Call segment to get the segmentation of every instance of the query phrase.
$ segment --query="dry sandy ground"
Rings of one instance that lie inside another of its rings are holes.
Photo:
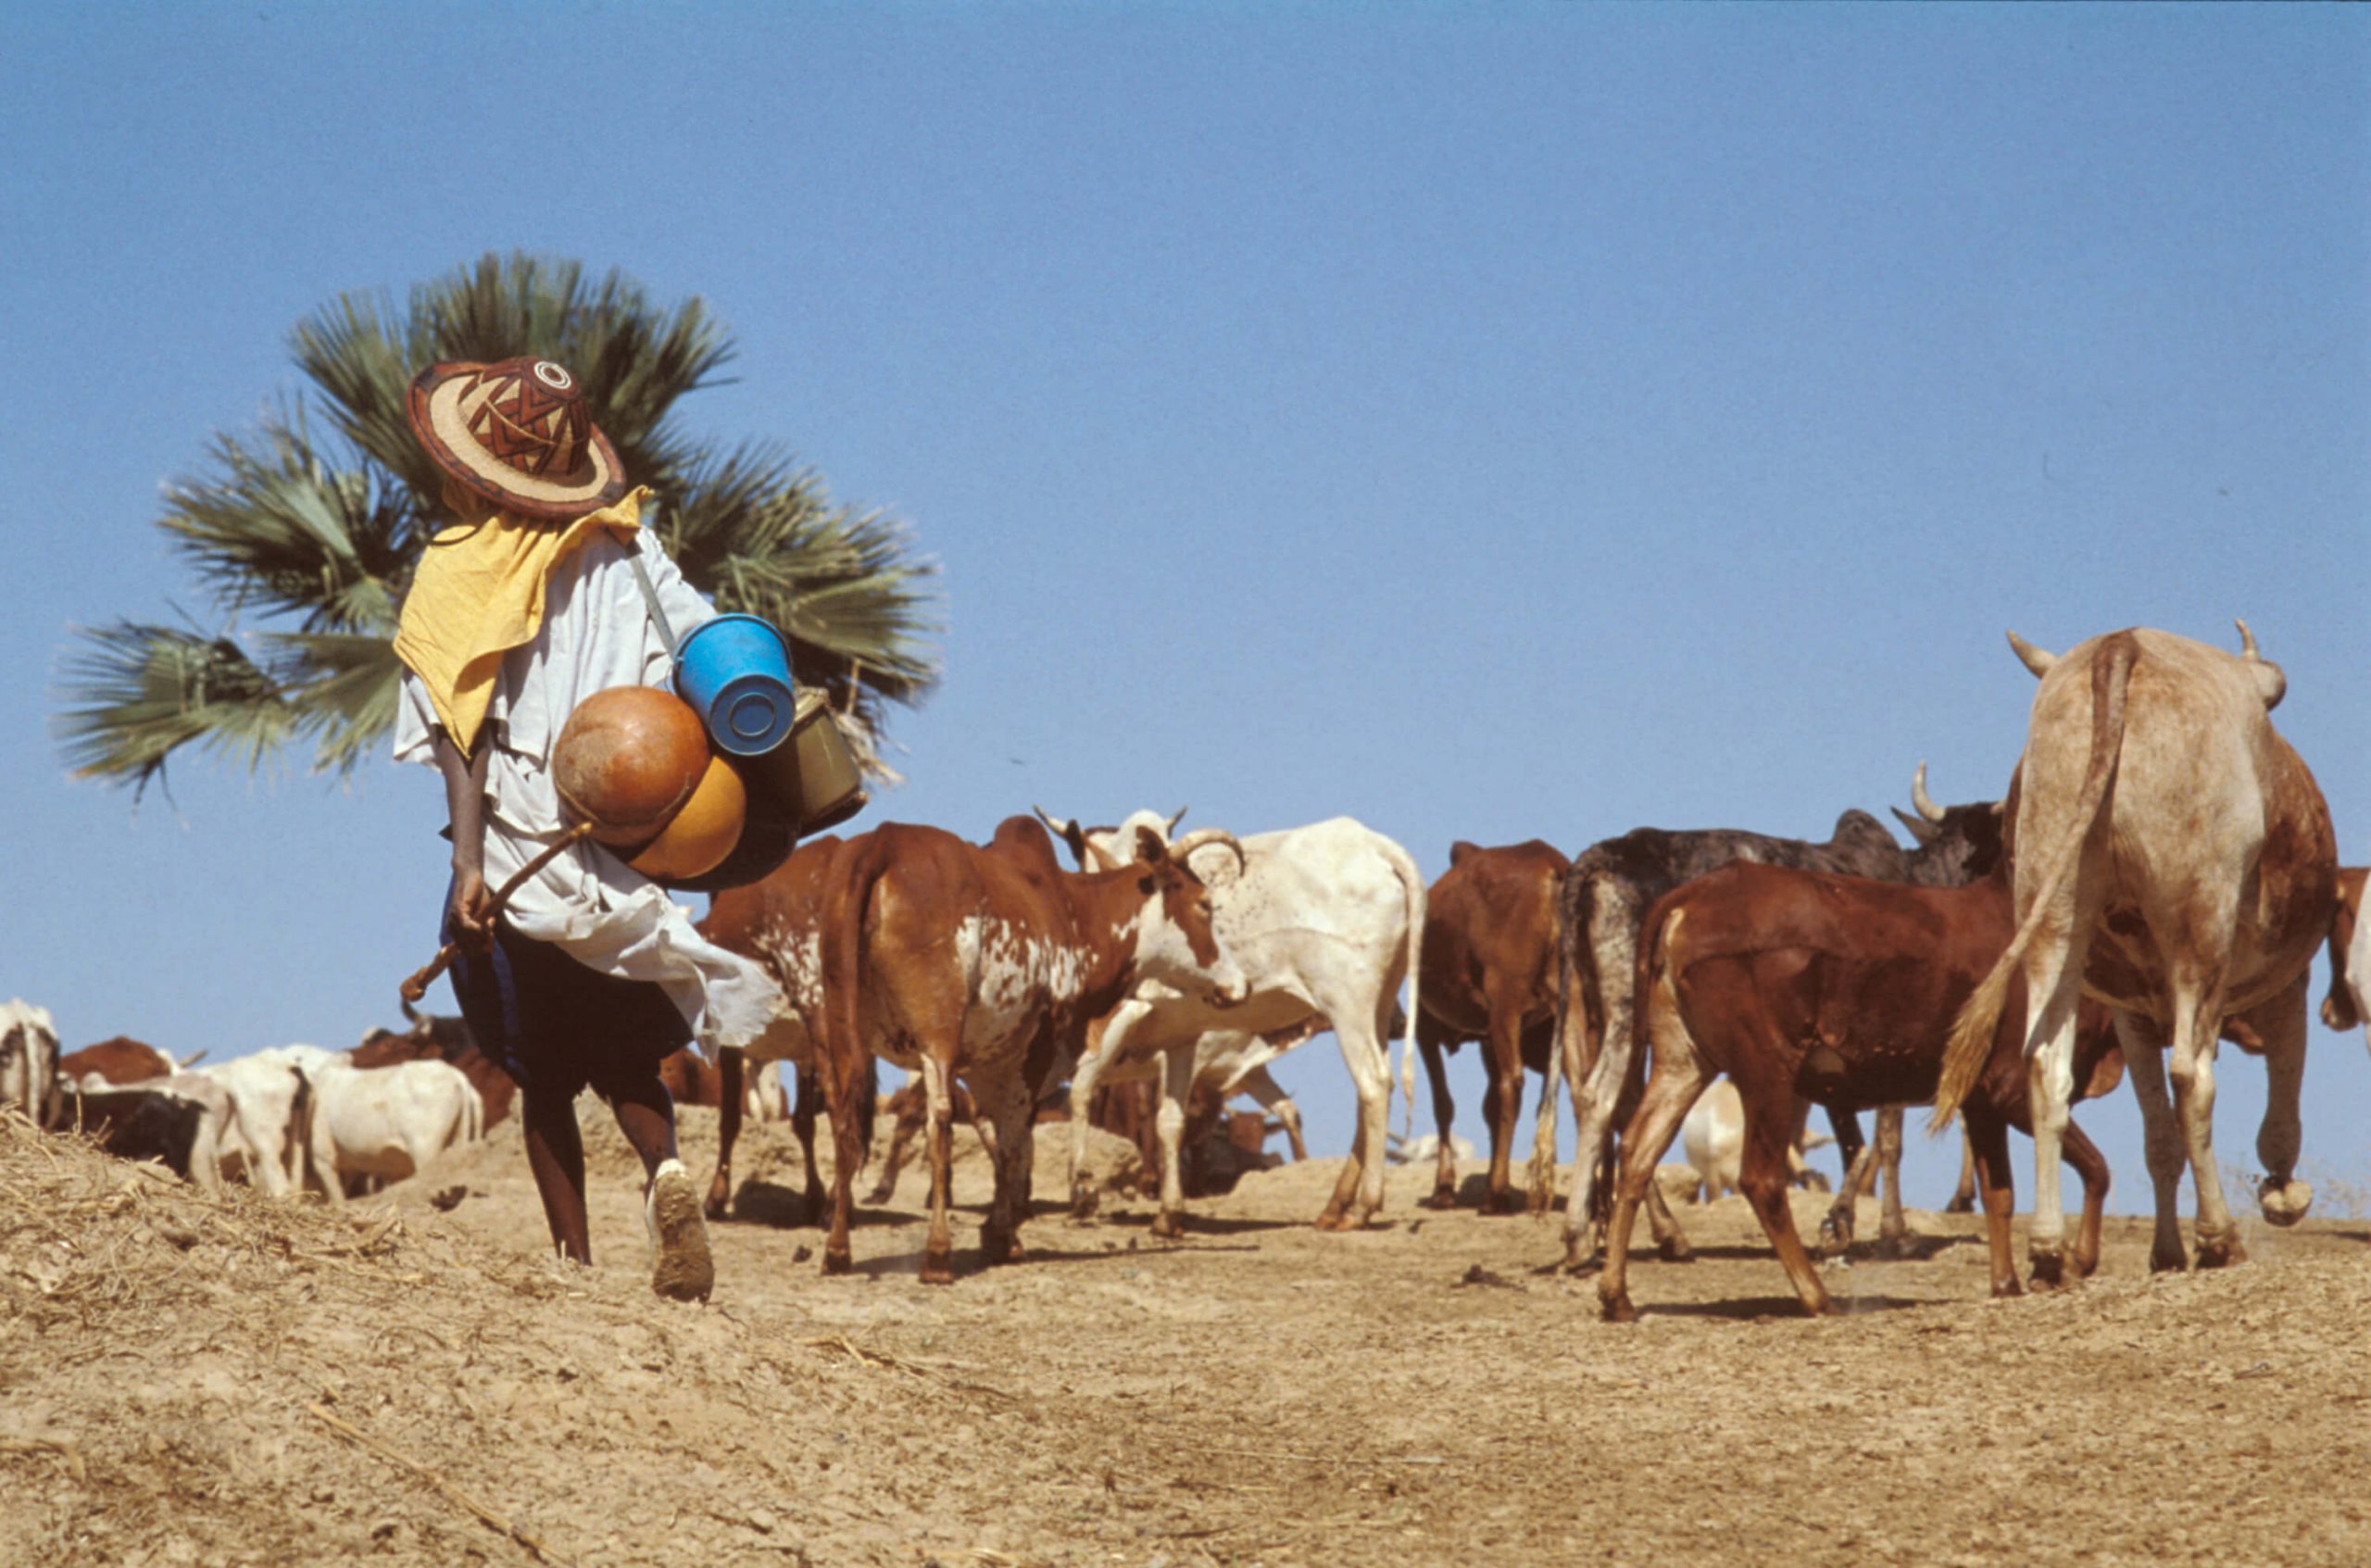
[[[2254,1261],[2222,1274],[2147,1279],[2143,1226],[2115,1222],[2101,1279],[2064,1295],[1988,1303],[1974,1221],[1913,1214],[1932,1255],[1838,1272],[1855,1316],[1803,1321],[1740,1199],[1683,1210],[1704,1261],[1635,1267],[1636,1326],[1598,1323],[1592,1284],[1534,1272],[1559,1252],[1552,1230],[1528,1221],[1421,1211],[1422,1173],[1397,1173],[1385,1227],[1347,1237],[1310,1230],[1335,1163],[1273,1172],[1202,1206],[1186,1244],[1154,1244],[1143,1206],[1114,1201],[1088,1226],[1041,1208],[1027,1264],[920,1288],[920,1176],[857,1231],[858,1275],[827,1281],[801,1253],[815,1233],[746,1222],[718,1228],[719,1291],[707,1308],[663,1304],[647,1295],[634,1171],[595,1109],[597,1271],[563,1273],[540,1261],[542,1227],[514,1128],[348,1216],[235,1195],[220,1203],[9,1123],[0,1148],[0,1564],[596,1563],[1288,1564],[1615,1562],[2306,1564],[2371,1561],[2371,1247],[2355,1221],[2249,1234]],[[788,1135],[761,1128],[741,1163],[752,1211],[785,1214]],[[686,1112],[687,1156],[704,1176],[713,1117]],[[1060,1144],[1041,1135],[1040,1192],[1060,1185]],[[976,1204],[985,1174],[974,1153],[958,1194]],[[458,1185],[468,1195],[447,1214],[427,1200]]]

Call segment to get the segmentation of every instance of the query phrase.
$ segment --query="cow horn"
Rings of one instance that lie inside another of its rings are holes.
[[[1924,818],[1901,811],[1897,808],[1888,808],[1918,844],[1922,847],[1931,844],[1939,836],[1938,830]]]
[[[1913,804],[1921,815],[1930,822],[1940,824],[1947,819],[1945,809],[1934,802],[1926,792],[1926,764],[1922,760],[1915,771],[1912,793]]]
[[[1041,806],[1033,804],[1032,810],[1040,821],[1059,838],[1068,838],[1073,825],[1070,821],[1052,818]]]
[[[1204,827],[1192,831],[1169,846],[1172,858],[1184,864],[1196,849],[1212,844],[1223,845],[1233,852],[1237,861],[1238,873],[1248,867],[1248,859],[1241,845],[1232,833],[1223,828]]]
[[[2007,633],[2009,641],[2017,657],[2036,677],[2045,676],[2057,660],[2055,656],[2028,643],[2011,629]]]
[[[175,1064],[177,1070],[185,1070],[209,1054],[210,1047],[197,1050],[179,1059]]]
[[[2285,695],[2286,685],[2285,673],[2278,665],[2262,659],[2256,641],[2244,620],[2234,618],[2243,644],[2242,659],[2249,667],[2258,691],[2267,711],[2277,707]]]
[[[1165,820],[1163,833],[1165,837],[1173,837],[1178,823],[1190,808],[1182,806],[1177,811]]]

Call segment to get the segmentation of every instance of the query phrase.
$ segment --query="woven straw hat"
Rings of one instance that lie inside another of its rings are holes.
[[[433,366],[417,376],[409,390],[408,419],[430,458],[469,490],[515,515],[546,521],[567,521],[618,501],[628,484],[612,445],[589,420],[581,385],[566,368],[552,360],[525,357],[494,363],[447,362]]]

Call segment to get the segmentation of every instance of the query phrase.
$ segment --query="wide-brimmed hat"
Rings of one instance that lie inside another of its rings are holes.
[[[411,427],[432,458],[464,487],[510,512],[538,520],[567,521],[614,503],[625,494],[628,485],[614,448],[588,417],[580,383],[566,368],[550,359],[525,357],[492,363],[445,362],[420,372],[409,388],[408,415]]]

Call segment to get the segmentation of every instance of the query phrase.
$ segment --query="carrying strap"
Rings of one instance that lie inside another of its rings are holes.
[[[678,641],[659,600],[637,546],[629,557],[629,561],[652,621],[671,660],[678,656]]]

